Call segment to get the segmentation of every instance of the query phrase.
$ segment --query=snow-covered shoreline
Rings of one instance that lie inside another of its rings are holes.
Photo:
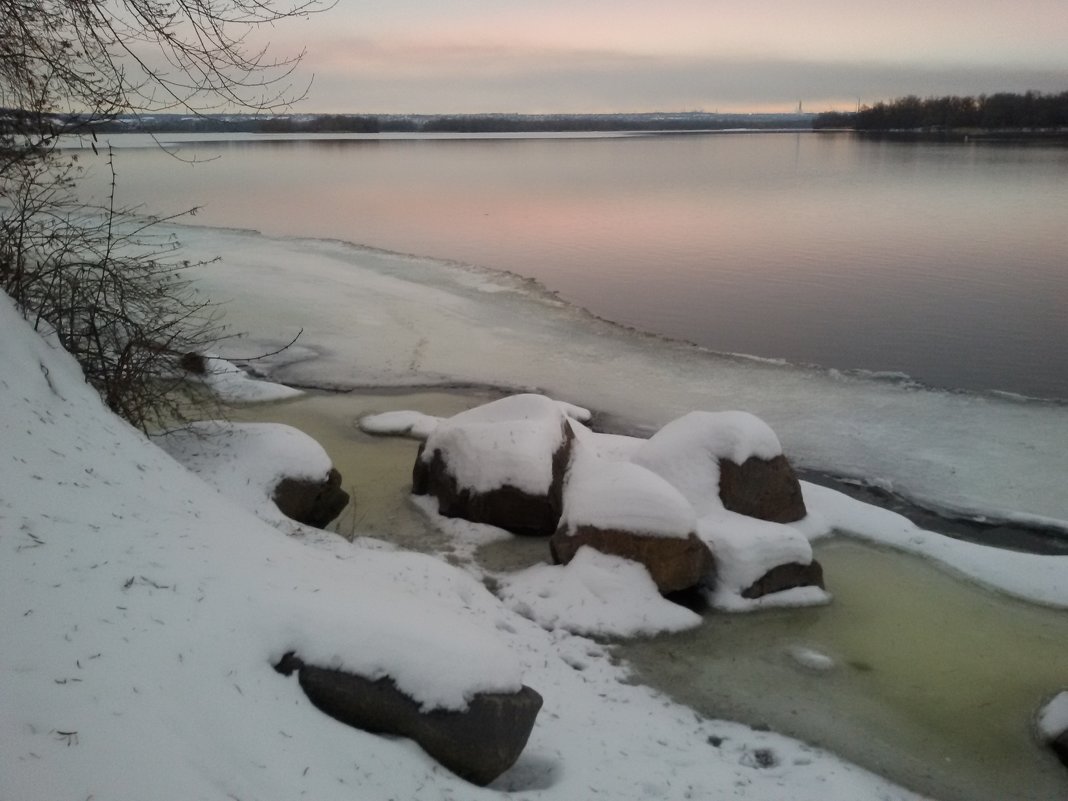
[[[6,644],[0,662],[0,796],[25,801],[66,797],[127,799],[252,798],[502,798],[574,799],[598,791],[612,798],[716,797],[728,792],[763,799],[912,799],[914,795],[824,752],[769,732],[702,718],[643,687],[620,683],[625,675],[591,640],[548,631],[507,609],[471,577],[428,556],[398,552],[366,540],[352,545],[334,537],[290,537],[216,493],[100,405],[69,358],[33,334],[6,302],[0,308],[0,403],[5,452],[0,464],[0,639]],[[368,672],[394,672],[427,701],[447,707],[478,687],[511,686],[519,675],[547,701],[521,761],[489,789],[478,790],[443,770],[411,743],[346,729],[317,711],[271,663],[295,645]],[[470,659],[470,649],[500,653],[500,660]]]
[[[105,413],[66,358],[28,332],[5,305],[0,314],[4,342],[0,387],[5,453],[0,479],[0,569],[1,705],[0,798],[218,798],[360,797],[573,799],[596,791],[620,799],[738,796],[756,799],[905,799],[917,796],[827,753],[769,732],[703,718],[644,687],[631,685],[603,648],[583,637],[544,627],[510,610],[470,577],[429,557],[403,553],[370,539],[290,538],[208,489],[122,422]],[[231,321],[251,335],[221,355],[235,357],[289,340],[302,321],[308,332],[297,347],[260,367],[286,383],[394,386],[466,383],[561,389],[560,395],[645,426],[694,408],[752,408],[772,420],[787,450],[816,465],[831,464],[907,488],[933,480],[939,503],[1068,519],[1050,488],[1057,478],[1040,470],[1031,486],[1003,481],[1036,454],[1041,464],[1056,464],[1066,409],[940,393],[930,395],[851,378],[829,379],[802,370],[735,360],[626,332],[559,303],[524,281],[325,243],[272,240],[246,233],[210,231],[193,248],[225,253],[222,269],[203,280],[216,296],[229,289]],[[347,730],[320,715],[270,665],[284,649],[298,646],[328,662],[409,675],[413,694],[448,708],[479,688],[513,687],[519,678],[545,695],[546,704],[524,757],[490,789],[478,791],[439,768],[414,745]],[[470,675],[463,652],[424,634],[463,630],[501,656]],[[431,660],[409,674],[409,662],[424,659],[428,640],[451,669]],[[383,643],[370,654],[326,641]],[[1063,586],[1055,574],[1040,590],[1058,598]],[[1005,444],[1007,463],[967,460],[996,453]],[[877,409],[886,419],[862,422]]]
[[[255,232],[185,227],[177,229],[193,258],[222,255],[222,262],[195,273],[208,295],[225,303],[228,322],[247,337],[226,343],[224,358],[271,351],[305,329],[296,346],[274,359],[257,362],[257,368],[284,384],[335,388],[473,385],[495,385],[518,391],[532,389],[600,411],[634,429],[649,432],[694,409],[746,409],[770,423],[797,466],[875,482],[933,508],[997,518],[1031,520],[1068,527],[1068,497],[1062,491],[1063,459],[1068,450],[1068,405],[935,390],[868,377],[729,356],[619,327],[565,303],[532,281],[504,273],[385,252],[335,241],[265,237]]]

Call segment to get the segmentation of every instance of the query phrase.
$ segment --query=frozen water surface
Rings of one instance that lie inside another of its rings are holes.
[[[213,298],[226,303],[226,316],[234,330],[249,334],[222,347],[222,356],[233,359],[273,350],[304,329],[297,347],[256,365],[285,383],[333,387],[474,384],[537,390],[608,414],[647,432],[691,410],[748,410],[765,420],[779,436],[785,453],[799,465],[872,480],[939,508],[1020,519],[1068,520],[1068,493],[1063,492],[1068,456],[1068,405],[1000,396],[931,390],[888,378],[859,376],[725,355],[619,327],[563,302],[531,280],[457,264],[392,254],[334,241],[268,238],[253,232],[185,227],[178,230],[190,258],[222,256],[221,262],[198,269],[199,284]]]

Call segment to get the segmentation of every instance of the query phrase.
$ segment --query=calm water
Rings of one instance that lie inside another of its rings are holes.
[[[930,385],[1068,399],[1068,148],[878,143],[839,134],[721,134],[600,138],[233,140],[179,145],[179,155],[210,162],[192,166],[153,147],[123,150],[117,158],[120,201],[166,212],[201,205],[194,223],[256,229],[268,234],[330,238],[501,269],[536,278],[560,296],[610,320],[716,349],[835,368],[904,373]]]

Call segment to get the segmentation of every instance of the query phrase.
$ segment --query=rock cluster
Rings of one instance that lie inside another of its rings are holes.
[[[800,485],[773,432],[759,419],[741,412],[718,413],[694,412],[667,425],[647,441],[635,440],[627,454],[597,452],[596,435],[567,413],[569,408],[537,394],[502,399],[443,421],[420,449],[413,472],[413,493],[435,497],[440,514],[492,525],[520,534],[549,536],[552,561],[566,564],[583,545],[644,564],[662,593],[734,582],[731,591],[749,600],[803,586],[823,587],[822,570],[802,535],[774,525],[802,520],[806,513]],[[766,523],[756,535],[721,535],[733,526],[730,513]]]

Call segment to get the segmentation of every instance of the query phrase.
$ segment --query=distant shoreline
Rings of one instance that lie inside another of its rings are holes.
[[[865,139],[908,142],[987,143],[1023,144],[1061,144],[1068,145],[1068,130],[1062,129],[1037,130],[1031,129],[998,129],[994,130],[968,129],[935,130],[921,129],[880,130],[835,129],[838,131],[847,130]],[[817,128],[817,133],[826,131]]]

